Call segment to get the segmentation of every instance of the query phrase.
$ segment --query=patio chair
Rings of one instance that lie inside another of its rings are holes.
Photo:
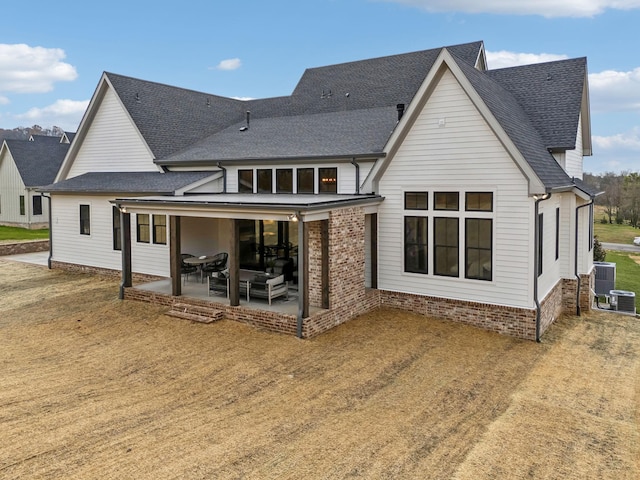
[[[183,277],[185,285],[186,281],[189,275],[197,272],[198,268],[196,265],[192,265],[184,263],[184,259],[194,257],[194,255],[186,253],[182,253],[181,256],[181,274]]]
[[[225,269],[227,265],[228,257],[228,253],[222,252],[217,254],[213,257],[212,261],[207,263],[202,266],[202,271],[207,274],[207,276],[215,272],[219,272]]]

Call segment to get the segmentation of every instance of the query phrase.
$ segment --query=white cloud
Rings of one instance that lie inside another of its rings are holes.
[[[607,9],[627,10],[640,8],[640,0],[566,0],[562,1],[554,0],[486,0],[482,1],[474,0],[383,0],[383,1],[399,3],[424,9],[431,12],[442,12],[483,13],[529,15],[538,15],[546,17],[591,17],[602,13]]]
[[[0,97],[0,105],[6,105],[10,103],[10,101],[7,97],[1,96]]]
[[[66,100],[57,100],[56,102],[43,108],[32,108],[23,114],[16,115],[15,118],[19,120],[25,120],[28,125],[37,124],[46,127],[58,126],[68,131],[74,131],[76,130],[89,103],[89,100],[82,101]]]
[[[507,51],[502,51],[493,52],[489,51],[486,52],[488,67],[491,69],[495,69],[546,62],[567,59],[567,55],[561,54],[557,54],[541,53],[537,54],[533,53],[520,53]]]
[[[590,74],[589,79],[591,102],[593,112],[621,111],[630,111],[635,110],[640,112],[640,66],[631,71],[624,72],[609,70],[598,73]]]
[[[78,77],[75,67],[62,61],[66,56],[64,50],[55,48],[32,47],[25,44],[0,44],[0,92],[29,93],[42,93],[52,91],[54,83],[62,81],[73,81]]]
[[[235,70],[241,67],[241,60],[238,58],[233,58],[231,59],[226,59],[221,61],[215,68],[215,69],[222,70],[226,71]]]
[[[592,135],[594,153],[594,157],[589,158],[585,158],[585,171],[589,171],[592,173],[602,173],[610,171],[615,172],[622,172],[627,171],[636,172],[640,171],[640,126],[636,126],[626,132],[608,136],[604,136]]]

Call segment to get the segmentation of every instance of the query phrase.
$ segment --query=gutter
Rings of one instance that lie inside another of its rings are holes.
[[[534,215],[534,267],[533,271],[534,275],[533,284],[534,289],[533,294],[536,307],[535,341],[540,343],[541,305],[538,296],[538,277],[539,279],[538,266],[540,252],[538,248],[539,244],[538,240],[539,234],[539,203],[550,198],[552,193],[546,193],[540,197],[534,195],[535,202]]]
[[[579,247],[578,242],[578,237],[579,209],[586,207],[593,205],[594,201],[593,196],[589,202],[581,206],[576,207],[575,214],[575,241],[574,264],[574,274],[577,280],[576,299],[576,315],[581,316],[580,300],[581,280],[580,276],[578,273],[578,251]]]

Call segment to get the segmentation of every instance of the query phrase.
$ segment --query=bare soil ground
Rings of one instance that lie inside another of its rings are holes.
[[[261,331],[228,320],[206,325],[166,317],[163,308],[117,299],[117,282],[88,275],[75,275],[0,259],[0,479],[326,479],[349,478],[385,479],[515,479],[640,479],[640,319],[599,312],[558,321],[539,344],[509,338],[461,325],[385,309],[362,317],[309,341]]]

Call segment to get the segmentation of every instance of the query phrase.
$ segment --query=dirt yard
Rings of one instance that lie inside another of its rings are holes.
[[[0,479],[420,479],[640,479],[640,319],[601,313],[560,320],[544,337],[542,344],[512,339],[457,324],[386,310],[362,317],[309,341],[265,332],[228,321],[205,325],[167,317],[159,307],[117,300],[117,282],[88,275],[74,275],[0,259]]]

